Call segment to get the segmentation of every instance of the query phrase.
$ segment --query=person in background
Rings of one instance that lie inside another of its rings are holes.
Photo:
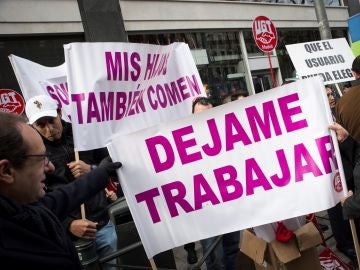
[[[198,260],[197,255],[195,249],[195,244],[196,243],[192,242],[184,245],[184,249],[186,250],[187,254],[187,260],[188,264],[195,264]],[[197,108],[197,110],[198,112],[206,109],[206,108],[211,106],[212,108],[212,105],[209,98],[204,97],[196,97],[192,104],[192,113],[196,112],[195,111],[195,107],[197,104],[198,103],[203,103],[204,105],[203,107]]]
[[[336,101],[331,86],[327,85],[328,86],[325,86],[326,93],[328,100],[329,105],[330,107],[333,118],[334,120],[335,118],[335,111]]]
[[[233,232],[222,235],[222,238],[220,242],[214,249],[206,259],[206,264],[207,270],[237,270],[239,267],[239,253],[240,231]],[[198,113],[212,108],[213,106],[212,102],[209,98],[205,97],[198,97],[193,101],[192,108],[192,113]],[[209,237],[211,238],[204,239],[200,241],[203,249],[203,254],[205,254],[209,249],[212,243],[215,241],[216,237]]]
[[[347,195],[341,200],[341,204],[343,207],[343,215],[345,219],[356,218],[360,217],[360,182],[355,180],[355,194],[350,188]],[[352,144],[354,140],[347,130],[344,127],[337,123],[334,123],[329,126],[330,129],[335,131],[339,145],[340,149],[344,150],[349,149],[348,146]],[[360,163],[357,159],[354,170],[354,177],[356,178],[355,174],[358,174]],[[353,152],[351,150],[346,152],[346,153],[353,156]],[[359,153],[354,154],[359,157]]]
[[[343,86],[343,88],[342,93],[345,94],[349,91],[351,87],[351,83],[349,82],[347,83]]]
[[[195,248],[195,242],[191,242],[184,245],[184,249],[186,250],[187,254],[187,263],[189,264],[193,264],[197,263],[198,259]]]
[[[338,124],[338,130],[336,130],[337,135],[339,130],[346,131],[346,136],[343,143],[339,144],[341,152],[341,156],[343,157],[343,152],[348,155],[348,159],[352,162],[353,168],[352,174],[353,176],[353,186],[348,184],[349,190],[355,190],[354,195],[343,201],[343,214],[344,218],[356,218],[360,217],[360,149],[359,145],[360,141],[360,108],[359,104],[360,100],[360,83],[356,83],[360,81],[360,56],[357,56],[352,63],[352,72],[357,82],[352,82],[352,87],[338,100],[336,107],[336,120]],[[346,151],[342,151],[342,145],[350,145],[348,144],[356,145]],[[358,220],[356,220],[355,224],[359,227]],[[352,195],[351,191],[349,195]]]
[[[45,193],[45,175],[54,171],[54,165],[49,161],[49,157],[40,135],[32,128],[28,126],[23,118],[11,113],[0,112],[0,203],[0,256],[1,264],[16,269],[82,270],[78,255],[70,238],[63,227],[60,220],[82,203],[104,188],[108,182],[109,174],[121,166],[121,163],[108,163],[103,167],[94,170],[90,173],[81,177],[76,181],[63,186],[52,192]]]
[[[344,220],[341,204],[339,203],[331,208],[327,210],[332,231],[337,244],[336,245],[337,249],[345,255],[355,264],[357,260],[356,257],[356,253],[354,248],[350,226],[348,222]],[[344,151],[344,147],[340,147],[340,151],[347,187],[352,190],[354,186],[353,172],[354,164],[353,160],[353,156],[348,157],[350,156],[347,154],[350,150],[352,152],[356,150],[356,145],[355,141],[347,143],[346,149]],[[328,84],[325,88],[327,96],[333,119],[335,122],[335,110],[336,102],[334,97],[332,88]]]
[[[352,67],[352,71],[353,75],[355,78],[355,80],[359,80],[360,78],[360,55],[358,56],[353,60]]]
[[[232,101],[231,97],[232,96],[228,94],[224,96],[223,95],[221,103],[224,104],[228,103]]]
[[[40,135],[43,141],[47,151],[51,153],[50,159],[55,167],[55,171],[51,174],[58,177],[53,177],[49,176],[46,185],[47,190],[51,191],[72,182],[95,169],[102,159],[108,155],[106,149],[98,149],[79,153],[80,160],[75,160],[74,147],[71,124],[67,123],[61,119],[61,111],[58,107],[57,102],[47,95],[39,95],[31,98],[27,101],[25,109],[30,124]],[[80,239],[95,240],[97,254],[101,257],[108,255],[117,250],[117,237],[114,224],[110,220],[107,209],[109,202],[116,199],[116,196],[105,189],[96,194],[84,204],[85,217],[81,215],[80,206],[63,220],[63,224],[74,241],[78,241]],[[115,268],[108,265],[104,264],[103,269],[110,270]],[[110,264],[116,264],[116,260],[111,260]]]
[[[241,99],[249,96],[248,92],[243,90],[231,96],[231,99],[232,101]]]
[[[341,97],[337,103],[336,108],[336,122],[343,126],[356,141],[360,144],[360,105],[359,107],[360,101],[360,84],[356,84],[356,82],[352,82],[352,87],[348,90],[346,94]],[[352,72],[357,82],[360,82],[360,56],[357,56],[354,60],[352,64]]]
[[[192,103],[192,114],[197,113],[204,111],[213,107],[213,104],[210,98],[199,96],[201,97],[196,97]]]

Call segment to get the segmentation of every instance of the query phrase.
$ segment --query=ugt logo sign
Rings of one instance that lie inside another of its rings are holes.
[[[276,46],[277,44],[277,32],[275,26],[270,19],[264,16],[259,16],[254,19],[252,27],[253,36],[256,43],[260,50],[264,51],[265,52],[269,52],[273,50]]]
[[[24,112],[25,103],[21,95],[15,91],[10,89],[0,89],[0,111],[6,112],[9,113],[15,113],[20,115]]]

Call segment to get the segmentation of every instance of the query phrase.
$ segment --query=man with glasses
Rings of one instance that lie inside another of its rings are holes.
[[[55,100],[46,95],[39,95],[32,98],[27,101],[25,110],[31,126],[41,135],[47,151],[51,153],[50,161],[56,166],[53,175],[60,177],[49,177],[49,181],[46,182],[46,186],[49,191],[53,190],[60,186],[74,181],[81,176],[88,173],[100,163],[100,161],[108,155],[105,148],[88,151],[79,152],[80,160],[75,160],[74,146],[72,132],[71,124],[67,123],[61,119],[61,112]],[[117,238],[115,226],[110,220],[107,209],[109,203],[108,198],[111,195],[104,189],[89,200],[85,202],[84,207],[86,218],[81,217],[80,204],[77,210],[63,220],[63,224],[70,234],[74,241],[81,239],[95,240],[97,254],[101,257],[108,255],[117,250]],[[104,264],[104,269],[109,270],[114,268]],[[109,262],[114,265],[116,260]]]
[[[109,175],[122,165],[120,163],[109,163],[102,168],[97,169],[75,181],[71,184],[60,187],[54,191],[45,194],[45,175],[54,172],[54,165],[50,162],[41,138],[37,132],[26,124],[24,119],[14,114],[0,112],[0,236],[0,257],[1,265],[17,269],[44,269],[63,270],[82,269],[77,253],[70,238],[65,231],[60,221],[70,212],[102,189],[107,185]]]

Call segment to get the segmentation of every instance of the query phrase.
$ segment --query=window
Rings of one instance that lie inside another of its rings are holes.
[[[196,32],[174,33],[146,34],[129,35],[129,42],[148,43],[164,45],[179,41],[187,43],[192,53],[201,77],[203,84],[208,86],[209,94],[215,98],[219,98],[219,101],[225,95],[233,94],[241,90],[246,90],[246,85],[243,70],[241,72],[239,69],[241,58],[241,53],[239,41],[238,32],[226,32]],[[203,50],[207,58],[207,61],[195,57],[202,55],[198,50]]]

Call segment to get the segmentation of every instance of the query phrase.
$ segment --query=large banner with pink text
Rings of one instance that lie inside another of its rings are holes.
[[[327,127],[332,121],[330,110],[322,81],[318,78],[311,78],[293,83],[204,111],[176,121],[133,133],[129,136],[119,136],[113,139],[108,148],[112,159],[124,163],[118,173],[125,195],[147,254],[149,258],[168,249],[205,238],[324,210],[333,206],[344,196],[346,188],[335,135]]]
[[[126,134],[161,123],[181,118],[191,114],[191,104],[195,96],[206,95],[188,45],[184,43],[175,43],[165,46],[129,43],[72,43],[64,46],[66,69],[69,93],[71,93],[71,119],[73,128],[74,142],[78,150],[86,150],[103,147],[109,142],[112,134]]]

